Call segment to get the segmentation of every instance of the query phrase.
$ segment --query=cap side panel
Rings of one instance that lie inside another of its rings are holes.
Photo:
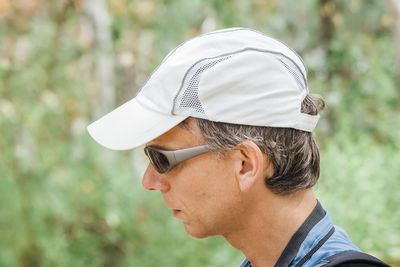
[[[203,74],[199,87],[200,98],[207,115],[210,120],[231,123],[261,126],[292,127],[296,124],[297,119],[297,115],[300,111],[300,93],[298,84],[283,64],[275,58],[275,56],[268,53],[261,53],[258,51],[246,51],[246,53],[242,53],[235,55]]]

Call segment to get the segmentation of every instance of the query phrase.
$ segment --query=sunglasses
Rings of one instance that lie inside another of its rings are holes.
[[[195,157],[210,151],[213,149],[208,145],[199,146],[177,150],[165,150],[155,147],[145,147],[144,151],[149,160],[156,170],[158,172],[162,174],[167,173],[180,163],[184,161]]]

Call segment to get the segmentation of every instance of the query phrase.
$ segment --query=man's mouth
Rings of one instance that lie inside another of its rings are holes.
[[[177,209],[173,209],[173,216],[176,217],[181,213],[181,210]]]

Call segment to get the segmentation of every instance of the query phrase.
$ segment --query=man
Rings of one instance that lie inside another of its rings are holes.
[[[182,44],[168,54],[141,89],[136,97],[90,125],[88,130],[94,139],[105,147],[116,150],[127,150],[146,144],[145,152],[151,162],[144,175],[142,184],[145,189],[161,191],[166,205],[177,219],[182,220],[187,233],[196,239],[222,234],[230,244],[244,253],[246,258],[240,266],[323,266],[330,263],[330,256],[359,251],[342,229],[333,225],[329,216],[316,199],[311,188],[317,182],[319,175],[319,152],[312,135],[324,103],[321,97],[309,94],[306,69],[300,57],[286,45],[279,41],[254,30],[241,28],[230,28],[201,35]]]

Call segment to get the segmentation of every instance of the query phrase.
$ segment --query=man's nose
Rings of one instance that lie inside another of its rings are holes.
[[[158,173],[151,164],[149,164],[146,170],[142,180],[142,186],[147,190],[152,190],[167,191],[170,189],[170,185],[162,174]]]

